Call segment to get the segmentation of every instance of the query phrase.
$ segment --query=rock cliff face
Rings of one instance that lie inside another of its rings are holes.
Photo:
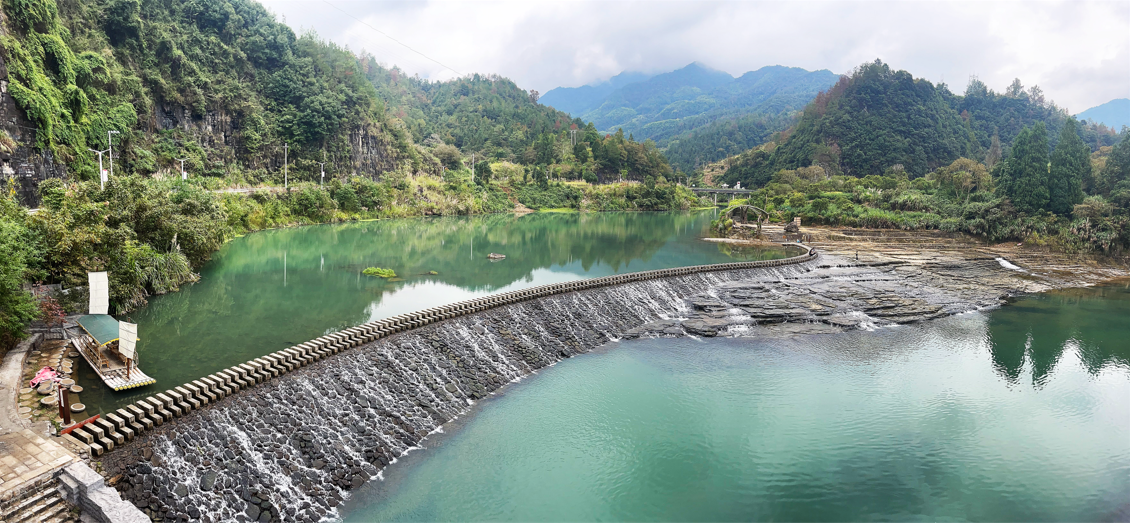
[[[8,70],[2,53],[0,53],[0,180],[14,185],[18,198],[22,204],[32,208],[38,207],[40,201],[38,193],[39,183],[48,178],[65,177],[67,173],[65,165],[57,161],[51,152],[38,150],[35,146],[37,129],[33,123],[27,119],[25,112],[17,106],[8,90]]]
[[[362,346],[287,374],[155,429],[104,457],[105,470],[125,497],[152,516],[166,519],[315,521],[333,515],[346,496],[446,422],[467,412],[475,401],[541,368],[625,336],[737,335],[747,336],[826,332],[877,325],[917,321],[1001,304],[1010,295],[1062,286],[1088,284],[1128,273],[1124,270],[1084,267],[1044,274],[1030,268],[1010,268],[990,253],[974,251],[903,251],[867,252],[858,260],[850,254],[824,255],[817,264],[701,274],[641,282],[552,296],[441,322]]]
[[[209,156],[213,162],[219,161],[228,166],[240,161],[245,169],[281,170],[283,162],[282,144],[258,147],[255,151],[249,150],[241,134],[244,124],[238,115],[233,115],[222,109],[210,109],[202,116],[194,116],[190,108],[165,102],[155,104],[147,129],[150,135],[159,131],[180,130],[209,151]],[[404,151],[397,150],[393,138],[374,123],[349,130],[350,148],[348,162],[352,174],[374,178],[385,172],[395,170],[408,159]],[[438,170],[438,166],[423,166],[428,170]]]

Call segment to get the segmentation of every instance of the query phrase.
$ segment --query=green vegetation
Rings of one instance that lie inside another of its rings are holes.
[[[828,176],[820,166],[778,171],[764,187],[756,191],[748,200],[734,200],[730,205],[749,203],[766,208],[772,221],[788,221],[799,215],[805,223],[869,228],[930,229],[971,234],[994,241],[1017,240],[1073,252],[1089,251],[1120,255],[1130,248],[1130,132],[1115,147],[1103,147],[1089,158],[1077,138],[1062,136],[1049,162],[1045,136],[1039,123],[1021,132],[1013,152],[991,171],[983,164],[965,157],[913,180],[904,169],[889,169],[883,174],[858,178],[840,175]],[[1089,182],[1095,189],[1085,196],[1083,188]],[[728,226],[724,223],[714,224],[724,232]],[[1063,126],[1070,133],[1073,123]]]
[[[0,252],[4,253],[0,258],[0,348],[11,346],[15,342],[24,337],[23,328],[39,315],[39,308],[28,292],[24,291],[22,287],[28,272],[27,263],[35,254],[31,252],[29,238],[31,234],[19,219],[22,212],[11,198],[0,199]]]
[[[445,144],[452,146],[468,157],[475,152],[479,160],[524,161],[524,154],[542,134],[556,134],[575,126],[584,126],[580,119],[574,120],[567,114],[536,103],[536,99],[508,79],[492,75],[474,75],[445,82],[433,82],[408,75],[396,67],[385,68],[372,55],[363,55],[358,59],[361,70],[387,104],[390,112],[403,123],[415,142],[433,148]]]
[[[720,181],[759,189],[751,201],[765,205],[777,220],[801,216],[807,223],[963,232],[995,240],[1020,240],[1074,251],[1123,252],[1130,244],[1130,182],[1126,182],[1130,156],[1129,132],[1116,136],[1105,127],[1079,123],[1052,103],[1046,102],[1038,86],[1025,90],[1017,79],[1004,94],[995,94],[974,78],[964,96],[952,95],[944,85],[936,86],[879,62],[865,64],[814,100],[794,127],[771,137],[769,141],[730,160]]]
[[[861,66],[807,106],[795,126],[771,137],[768,142],[735,157],[721,181],[732,185],[740,181],[745,188],[765,186],[777,171],[819,166],[830,176],[843,175],[858,177],[882,174],[889,169],[902,168],[912,178],[921,177],[962,157],[976,160],[991,168],[1008,152],[1007,145],[1020,138],[1021,129],[1040,123],[1053,134],[1044,143],[1056,146],[1062,128],[1070,118],[1065,111],[1046,101],[1038,86],[1025,91],[1017,79],[1005,94],[994,93],[978,80],[971,81],[964,96],[953,95],[943,83],[936,86],[925,80],[915,79],[907,71],[893,71],[884,63],[877,61]],[[1106,127],[1087,125],[1077,129],[1082,142],[1095,148],[1113,144],[1118,138]]]
[[[372,267],[368,267],[362,271],[363,274],[374,277],[386,278],[392,278],[396,277],[395,271],[391,269]]]
[[[8,71],[9,92],[38,128],[36,147],[52,151],[80,179],[94,179],[97,162],[87,148],[106,149],[107,131],[117,131],[115,174],[146,173],[180,168],[174,158],[187,158],[186,170],[210,176],[234,176],[252,184],[270,180],[283,143],[290,143],[290,158],[303,158],[290,167],[290,179],[313,179],[318,170],[313,160],[324,155],[338,171],[353,171],[351,156],[360,154],[350,133],[365,134],[388,160],[383,168],[419,167],[420,158],[411,145],[410,137],[391,123],[380,100],[351,53],[310,34],[299,37],[253,0],[139,1],[135,0],[2,0],[10,31],[0,38]]]
[[[259,191],[249,195],[208,191],[208,179],[155,179],[134,175],[114,176],[102,191],[97,182],[64,182],[55,178],[41,184],[42,208],[35,214],[26,213],[11,197],[0,199],[0,248],[6,254],[0,264],[0,341],[9,344],[18,338],[23,326],[38,316],[38,307],[21,285],[25,282],[61,283],[68,288],[86,285],[88,271],[109,271],[112,311],[123,314],[144,304],[148,296],[170,292],[197,279],[196,272],[226,240],[255,230],[303,224],[428,215],[463,215],[512,211],[519,200],[534,209],[609,210],[667,210],[692,208],[699,202],[688,189],[658,180],[601,186],[547,181],[543,171],[539,181],[526,181],[526,168],[500,162],[490,169],[505,176],[482,184],[471,184],[468,170],[448,170],[446,179],[433,176],[389,177],[378,183],[362,177],[331,181],[322,188],[307,182],[284,190]],[[392,272],[374,274],[384,278],[396,277]]]

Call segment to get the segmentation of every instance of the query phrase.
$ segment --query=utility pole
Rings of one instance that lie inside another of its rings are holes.
[[[112,177],[113,173],[113,164],[112,141],[112,134],[121,134],[115,130],[108,130],[108,140],[109,162],[109,173]]]
[[[321,176],[320,187],[325,184],[324,183],[324,166],[326,162],[319,162],[319,163],[321,170]]]
[[[181,168],[182,180],[187,180],[187,175],[184,168],[184,162],[188,159],[187,158],[183,159],[175,159],[181,163]]]
[[[472,156],[472,184],[474,183],[475,171],[475,153],[473,153]]]
[[[284,188],[288,188],[288,179],[287,164],[288,144],[284,142]]]
[[[100,186],[103,191],[104,189],[104,185],[107,179],[106,175],[103,169],[102,155],[110,150],[109,149],[101,151],[93,150],[95,149],[87,149],[98,154],[99,160],[99,168]]]

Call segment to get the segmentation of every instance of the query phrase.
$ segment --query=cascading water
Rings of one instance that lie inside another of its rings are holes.
[[[125,497],[153,515],[167,519],[316,521],[336,517],[336,509],[350,490],[363,484],[446,422],[466,412],[474,401],[547,365],[590,350],[649,322],[686,317],[691,311],[685,299],[735,281],[779,282],[797,277],[811,269],[791,267],[708,273],[640,282],[552,296],[450,320],[364,345],[280,377],[143,435],[139,442],[106,457],[107,470],[125,479],[117,485]]]

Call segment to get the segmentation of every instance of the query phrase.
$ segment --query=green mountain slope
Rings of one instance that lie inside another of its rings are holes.
[[[826,71],[811,72],[798,68],[767,66],[736,78],[694,62],[681,69],[627,85],[613,91],[596,107],[582,114],[582,118],[605,132],[621,129],[638,139],[653,139],[667,151],[674,166],[689,172],[700,165],[726,157],[763,142],[768,136],[789,126],[793,120],[785,117],[801,109],[820,91],[832,85],[838,76]]]
[[[219,176],[235,173],[256,182],[273,176],[281,165],[283,144],[288,144],[291,177],[312,177],[323,154],[335,171],[373,174],[396,169],[417,169],[422,166],[408,135],[392,125],[374,88],[365,80],[352,54],[313,35],[297,36],[259,4],[248,0],[89,0],[4,0],[5,30],[0,40],[11,100],[36,126],[35,145],[62,160],[72,174],[88,179],[96,176],[96,159],[87,148],[106,149],[108,131],[115,131],[115,170],[147,174],[180,166],[173,160],[187,157],[186,168],[193,172]]]
[[[582,122],[568,114],[540,104],[510,80],[496,75],[474,75],[443,82],[433,82],[409,76],[396,67],[388,68],[380,65],[373,56],[361,56],[360,63],[366,78],[375,86],[380,98],[387,101],[390,112],[402,121],[417,144],[434,145],[435,140],[458,147],[466,156],[476,152],[482,157],[531,163],[525,155],[539,135],[563,133],[573,125],[583,126]]]
[[[615,91],[598,107],[581,115],[586,120],[590,120],[600,129],[611,131],[620,128],[636,136],[653,139],[663,145],[677,135],[695,130],[720,119],[737,118],[750,114],[778,114],[799,110],[821,90],[833,84],[837,76],[827,71],[808,72],[802,69],[779,66],[770,66],[749,72],[736,79],[724,72],[712,70],[698,63],[693,63],[681,69],[653,77],[649,80],[628,85]]]
[[[746,187],[764,186],[778,170],[819,166],[826,175],[844,174],[859,177],[903,169],[912,177],[922,176],[961,157],[985,161],[990,166],[1003,156],[1022,129],[1041,122],[1047,127],[1048,147],[1054,148],[1059,138],[1059,131],[1069,117],[1065,111],[1046,101],[1037,86],[1025,92],[1017,79],[1008,92],[999,95],[974,78],[964,95],[955,95],[945,86],[914,78],[907,71],[894,71],[879,60],[858,68],[850,77],[846,76],[808,105],[795,125],[780,136],[777,143],[769,143],[742,154],[733,160],[721,181],[732,184],[739,181]],[[1114,143],[1118,137],[1111,131],[1084,125],[1078,132],[1082,140],[1094,150]]]

